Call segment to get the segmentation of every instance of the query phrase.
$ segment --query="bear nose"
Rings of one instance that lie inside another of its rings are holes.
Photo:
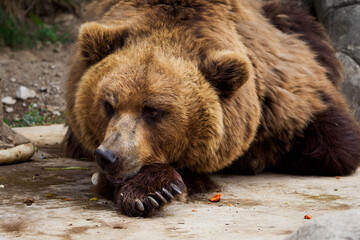
[[[119,161],[118,159],[112,151],[103,147],[98,147],[94,152],[94,156],[95,154],[97,164],[104,170],[107,167],[115,168],[117,165]]]

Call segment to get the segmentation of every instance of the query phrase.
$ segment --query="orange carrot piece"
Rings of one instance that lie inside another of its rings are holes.
[[[311,219],[312,217],[312,216],[308,214],[304,216],[304,219]]]
[[[216,202],[220,201],[221,195],[221,193],[217,193],[219,194],[215,194],[210,200],[212,202]]]

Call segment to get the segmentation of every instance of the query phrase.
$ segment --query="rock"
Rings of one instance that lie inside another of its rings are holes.
[[[318,18],[328,30],[330,38],[340,60],[344,66],[344,72],[345,76],[343,86],[342,85],[343,92],[354,113],[356,120],[360,123],[360,23],[360,0],[318,0],[313,2]]]
[[[60,116],[62,114],[58,111],[53,111],[52,114],[58,116]]]
[[[9,96],[5,96],[7,97],[2,98],[2,100],[1,100],[3,104],[10,105],[12,105],[16,103],[16,100]]]
[[[360,3],[360,0],[313,0],[313,4],[316,10],[316,13],[319,20],[324,23],[326,27],[329,27],[328,23],[332,22],[331,18],[334,12],[341,8],[359,3]]]
[[[14,114],[13,117],[14,120],[17,121],[21,120],[21,118],[19,114]]]
[[[330,25],[330,37],[334,46],[337,51],[345,53],[350,56],[360,65],[360,4],[359,0],[359,4],[345,7],[341,8],[334,12]]]
[[[350,105],[351,109],[353,109],[353,113],[355,117],[359,122],[360,118],[360,66],[350,57],[345,54],[341,53],[337,53],[337,55],[339,59],[342,63],[344,67],[345,76],[344,77],[344,82],[342,88],[342,90],[345,96],[347,101]]]
[[[15,78],[11,78],[10,81],[11,82],[15,83],[16,81],[16,79]]]
[[[16,94],[17,98],[24,100],[29,99],[27,98],[32,98],[36,97],[36,94],[34,90],[31,90],[24,86],[21,86],[16,90]]]
[[[360,225],[358,222],[360,218],[360,209],[352,209],[354,210],[343,211],[331,213],[321,216],[302,226],[294,233],[287,237],[285,240],[317,239],[321,239],[334,240],[341,239],[356,240],[360,239]]]
[[[10,113],[14,111],[15,110],[11,107],[6,107],[5,110],[7,113]]]
[[[40,92],[47,92],[48,91],[46,86],[43,86],[40,88]]]

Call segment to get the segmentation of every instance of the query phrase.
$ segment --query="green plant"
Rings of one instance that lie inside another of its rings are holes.
[[[3,45],[8,46],[12,48],[17,48],[24,44],[24,42],[28,42],[29,40],[28,36],[25,30],[27,26],[20,26],[22,25],[18,19],[14,17],[10,14],[1,9],[0,10],[0,44]]]
[[[64,123],[65,117],[65,113],[60,114],[60,116],[54,114],[50,111],[47,110],[43,108],[34,108],[33,104],[31,104],[29,108],[29,111],[23,115],[23,117],[19,120],[14,120],[10,121],[8,120],[4,120],[5,123],[11,127],[22,127],[31,126],[42,125],[55,124]]]
[[[73,40],[70,34],[59,26],[54,24],[46,24],[41,17],[33,13],[29,13],[27,18],[19,17],[20,14],[15,14],[11,11],[6,11],[5,8],[0,6],[0,45],[6,46],[10,47],[14,49],[29,48],[35,47],[38,43],[45,44],[49,42],[53,44],[59,43],[65,43]]]

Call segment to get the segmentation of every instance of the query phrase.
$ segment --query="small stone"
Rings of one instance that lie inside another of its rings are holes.
[[[19,114],[15,114],[13,117],[15,121],[17,121],[21,120],[21,118]]]
[[[25,102],[23,103],[22,104],[23,107],[27,107],[27,105]]]
[[[28,88],[24,86],[20,86],[16,91],[16,94],[17,98],[24,100],[29,99],[27,98],[32,98],[36,97],[36,94],[34,90],[28,89]]]
[[[61,113],[58,111],[53,111],[52,114],[57,116],[61,116]]]
[[[52,112],[56,111],[54,106],[50,105],[46,105],[45,107],[48,111]]]
[[[55,65],[51,65],[50,68],[51,69],[55,69],[57,67]]]
[[[10,113],[14,111],[15,110],[11,107],[6,107],[5,110],[7,113]]]
[[[16,79],[15,78],[11,78],[10,81],[14,83],[16,82]]]
[[[7,97],[2,98],[2,100],[1,100],[3,104],[10,105],[12,105],[16,103],[16,100],[9,96],[5,96]]]
[[[38,104],[35,103],[33,104],[32,105],[33,108],[38,108]]]
[[[40,92],[47,92],[47,87],[43,86],[41,87],[40,88]]]

